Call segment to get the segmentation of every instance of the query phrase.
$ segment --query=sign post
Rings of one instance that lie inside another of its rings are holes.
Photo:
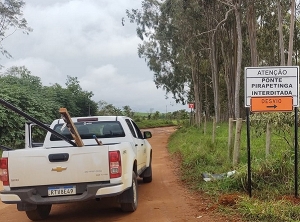
[[[295,197],[298,197],[298,112],[297,112],[299,105],[299,66],[276,66],[272,67],[245,67],[245,104],[247,115],[247,147],[248,169],[248,190],[250,198],[251,196],[251,165],[250,132],[250,108],[252,112],[288,112],[295,111],[295,136],[294,140],[295,152]]]
[[[295,182],[294,187],[295,185],[295,197],[298,198],[298,107],[295,107],[295,137],[294,141],[295,139],[295,160],[294,167],[295,171],[294,175],[295,177],[294,178]]]
[[[251,157],[250,140],[250,108],[248,107],[246,107],[246,112],[247,134],[247,163],[248,167],[247,171],[248,179],[248,191],[249,197],[252,197],[252,191],[251,174]]]
[[[193,103],[189,103],[188,106],[190,109],[190,125],[192,125],[192,112],[194,108],[195,104]]]

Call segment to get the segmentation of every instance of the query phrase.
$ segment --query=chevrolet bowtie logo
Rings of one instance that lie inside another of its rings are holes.
[[[51,171],[61,172],[67,169],[67,167],[63,167],[59,166],[51,169],[53,170]]]

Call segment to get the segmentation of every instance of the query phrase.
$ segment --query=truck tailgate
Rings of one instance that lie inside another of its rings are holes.
[[[49,149],[41,148],[18,150],[8,152],[8,156],[10,187],[18,187],[33,186],[57,184],[66,184],[90,182],[109,181],[109,169],[108,150],[108,146],[87,146],[83,147],[76,147],[54,148]]]

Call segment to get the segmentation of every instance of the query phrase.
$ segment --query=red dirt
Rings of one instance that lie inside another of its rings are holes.
[[[286,195],[284,196],[280,199],[287,201],[289,201],[294,204],[300,204],[300,198],[296,198],[295,196],[290,195]]]
[[[219,198],[218,202],[220,205],[229,206],[234,206],[237,202],[239,198],[239,195],[237,194],[225,194],[227,195],[223,195]]]
[[[170,157],[166,147],[169,136],[176,130],[172,127],[150,129],[154,137],[149,140],[153,148],[153,181],[148,184],[144,184],[140,178],[138,182],[139,202],[138,209],[133,213],[122,213],[114,198],[106,198],[98,202],[94,200],[67,204],[53,205],[49,218],[43,221],[67,221],[71,222],[78,221],[87,221],[91,222],[96,221],[120,221],[129,222],[137,221],[158,222],[205,221],[209,222],[222,221],[243,221],[237,216],[225,216],[220,214],[215,210],[219,204],[231,206],[235,204],[238,197],[234,195],[223,196],[219,198],[219,202],[215,203],[209,198],[201,194],[189,191],[184,184],[179,178],[179,172],[178,163],[175,158]],[[0,202],[0,221],[4,221],[9,222],[30,221],[24,212],[18,212],[15,205],[6,205]],[[2,186],[0,184],[0,191]]]

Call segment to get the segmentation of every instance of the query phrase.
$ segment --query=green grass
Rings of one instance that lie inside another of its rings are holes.
[[[245,218],[249,221],[261,221],[272,222],[276,221],[276,222],[299,221],[300,217],[299,213],[300,211],[300,205],[291,203],[293,202],[282,200],[271,200],[263,201],[258,199],[252,198],[244,198],[239,201],[238,206],[240,212],[242,212],[244,218]]]
[[[157,120],[136,120],[135,122],[138,126],[140,129],[151,128],[159,127],[174,126],[179,125],[182,123],[174,120],[169,120],[159,119]]]
[[[181,158],[182,180],[189,185],[191,189],[204,192],[217,201],[220,196],[228,194],[238,193],[240,197],[234,208],[230,209],[235,211],[244,217],[242,218],[249,221],[295,221],[300,220],[300,205],[291,204],[291,202],[282,200],[282,196],[294,196],[294,149],[282,138],[282,134],[273,132],[271,140],[271,154],[266,159],[265,150],[265,133],[255,133],[254,127],[251,127],[251,159],[252,181],[252,198],[248,198],[247,183],[247,153],[246,124],[243,122],[240,156],[240,163],[235,167],[232,166],[232,158],[228,159],[228,124],[224,123],[218,124],[216,132],[215,142],[212,141],[212,124],[208,123],[206,134],[204,134],[202,128],[188,127],[184,127],[175,132],[170,138],[168,147],[170,152]],[[234,176],[209,182],[205,182],[201,173],[222,174],[236,169],[237,173]]]

